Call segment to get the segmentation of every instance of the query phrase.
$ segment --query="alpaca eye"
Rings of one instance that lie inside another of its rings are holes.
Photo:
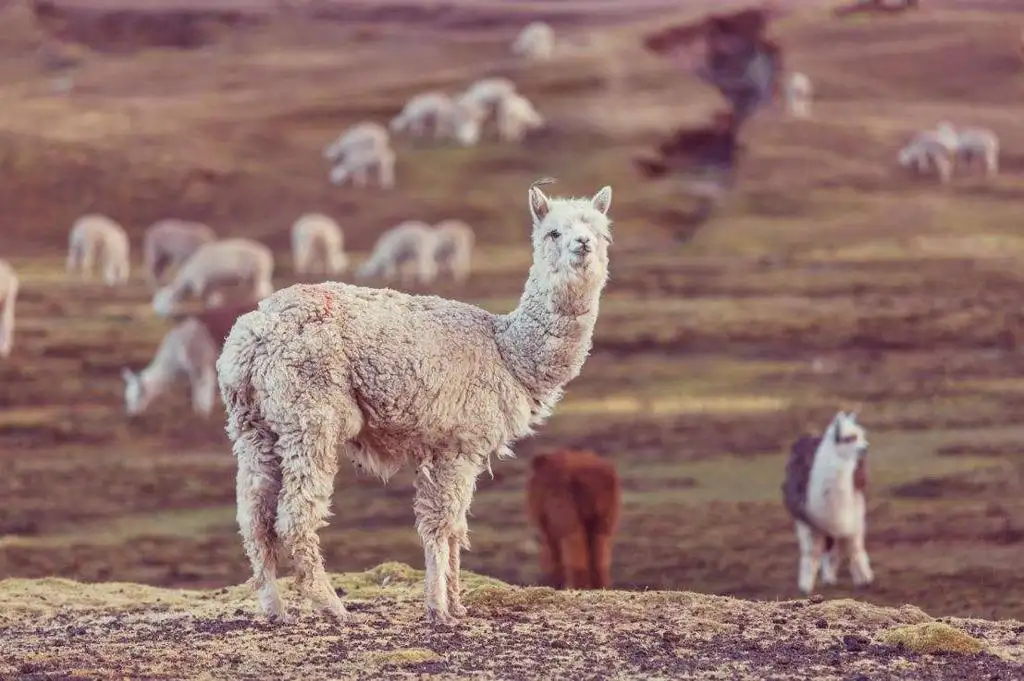
[[[548,232],[546,236],[551,239],[556,239],[560,236],[560,232],[557,230],[552,230]]]

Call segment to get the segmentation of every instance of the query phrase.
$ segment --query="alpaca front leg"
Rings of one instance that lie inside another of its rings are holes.
[[[868,555],[866,551],[863,531],[853,537],[850,541],[849,551],[850,555],[850,567],[851,577],[855,586],[865,586],[872,583],[874,579],[873,573]]]
[[[801,592],[808,595],[813,591],[822,556],[824,552],[824,539],[804,523],[797,521],[796,530],[800,551],[798,586]]]
[[[447,579],[447,592],[449,611],[453,617],[458,618],[465,616],[468,612],[461,602],[461,552],[462,548],[469,549],[468,532],[468,524],[464,518],[463,527],[458,530],[455,535],[449,537],[449,559]]]

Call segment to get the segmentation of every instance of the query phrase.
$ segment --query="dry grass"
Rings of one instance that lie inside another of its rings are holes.
[[[913,603],[936,615],[1024,619],[1019,571],[1024,555],[1024,522],[1021,334],[1024,330],[1020,204],[1024,197],[1024,83],[1015,53],[1020,28],[1004,12],[929,10],[894,19],[836,22],[814,9],[785,18],[776,31],[790,49],[790,62],[816,83],[815,119],[795,123],[769,111],[744,134],[751,153],[736,191],[713,222],[682,245],[675,238],[687,201],[672,183],[643,183],[629,160],[667,127],[704,117],[717,98],[699,83],[639,51],[635,38],[660,19],[615,24],[593,4],[592,24],[628,68],[619,92],[605,90],[607,59],[576,55],[550,66],[514,67],[503,56],[520,22],[496,4],[464,1],[447,16],[398,21],[287,22],[225,34],[211,47],[189,53],[150,49],[128,57],[84,53],[75,94],[54,96],[31,55],[37,43],[19,4],[0,11],[0,203],[5,209],[0,251],[24,277],[15,354],[0,365],[0,536],[0,575],[136,582],[169,587],[213,588],[241,582],[248,572],[234,525],[233,464],[220,420],[192,421],[184,394],[171,396],[136,420],[122,415],[120,367],[147,363],[167,326],[152,315],[140,274],[123,291],[67,282],[62,271],[67,228],[79,213],[101,210],[124,222],[137,246],[148,223],[167,216],[204,220],[223,234],[254,236],[280,250],[278,285],[292,283],[286,229],[299,213],[320,209],[338,217],[359,257],[383,229],[405,218],[463,217],[477,228],[482,249],[477,270],[463,290],[442,282],[433,291],[505,311],[515,304],[528,262],[524,190],[539,175],[559,177],[558,193],[584,193],[608,183],[615,187],[613,269],[592,356],[551,423],[479,484],[466,567],[511,583],[530,584],[537,576],[536,554],[523,510],[523,485],[532,453],[563,445],[592,447],[617,461],[626,491],[623,525],[612,571],[618,589],[678,589],[770,600],[795,594],[796,544],[779,498],[784,449],[802,429],[820,427],[836,408],[860,405],[873,442],[869,546],[879,581],[857,595],[844,582],[827,594],[892,606]],[[510,73],[552,121],[552,131],[517,148],[489,142],[471,151],[400,140],[397,191],[334,189],[319,150],[348,124],[366,118],[385,120],[421,87],[453,89],[492,71]],[[474,594],[475,609],[501,618],[500,640],[510,640],[508,618],[555,618],[554,640],[568,641],[580,625],[591,647],[554,656],[567,674],[609,668],[609,676],[703,669],[703,654],[650,639],[655,630],[736,643],[749,656],[727,668],[742,676],[757,668],[752,642],[706,604],[724,602],[773,614],[780,607],[681,595],[662,625],[658,608],[576,624],[557,614],[565,597],[603,613],[656,602],[653,595],[566,596],[490,585]],[[399,606],[405,626],[294,655],[260,628],[236,672],[257,675],[256,664],[343,664],[479,676],[488,656],[454,654],[473,637],[429,638],[410,594]],[[332,570],[360,570],[390,559],[419,565],[408,474],[385,487],[345,471],[338,478],[333,524],[321,533]],[[1005,172],[991,183],[964,176],[945,189],[905,177],[894,165],[895,152],[911,131],[942,119],[994,127],[1004,140]],[[114,666],[100,654],[39,652],[72,622],[54,613],[38,639],[22,639],[18,660],[87,677]],[[140,658],[139,676],[181,678],[152,654]],[[815,640],[825,679],[848,653]],[[443,661],[396,664],[423,648]],[[366,599],[392,598],[368,581]],[[600,636],[604,625],[621,628],[610,643]],[[391,575],[415,591],[419,576]],[[310,620],[303,631],[338,636]],[[365,606],[383,623],[384,602]],[[165,645],[199,644],[206,633]],[[114,598],[97,585],[88,598]]]

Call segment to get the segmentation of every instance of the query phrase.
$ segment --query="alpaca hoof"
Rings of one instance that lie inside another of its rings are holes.
[[[457,624],[459,620],[448,613],[444,613],[433,609],[428,609],[427,614],[427,622],[434,625],[453,626]]]
[[[456,605],[451,605],[449,609],[452,616],[458,618],[465,617],[467,614],[467,609],[464,605],[458,604],[454,604]]]
[[[270,622],[275,625],[290,625],[296,622],[296,618],[292,615],[291,615],[286,612],[282,611],[275,613],[268,613],[267,617]]]
[[[350,613],[342,605],[337,607],[332,607],[325,610],[325,613],[333,620],[337,623],[342,624],[348,623],[352,618]]]

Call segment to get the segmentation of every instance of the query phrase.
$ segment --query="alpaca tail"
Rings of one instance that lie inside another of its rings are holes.
[[[264,315],[257,310],[240,316],[228,335],[216,364],[219,389],[227,411],[227,434],[232,443],[238,466],[236,481],[237,520],[245,551],[253,569],[252,586],[260,592],[261,603],[266,611],[275,611],[275,604],[263,600],[276,598],[273,584],[276,577],[278,552],[280,544],[275,528],[282,475],[279,456],[274,451],[277,435],[266,420],[263,410],[261,393],[253,383],[253,374],[257,364],[266,355],[262,351],[262,339],[256,328]]]

